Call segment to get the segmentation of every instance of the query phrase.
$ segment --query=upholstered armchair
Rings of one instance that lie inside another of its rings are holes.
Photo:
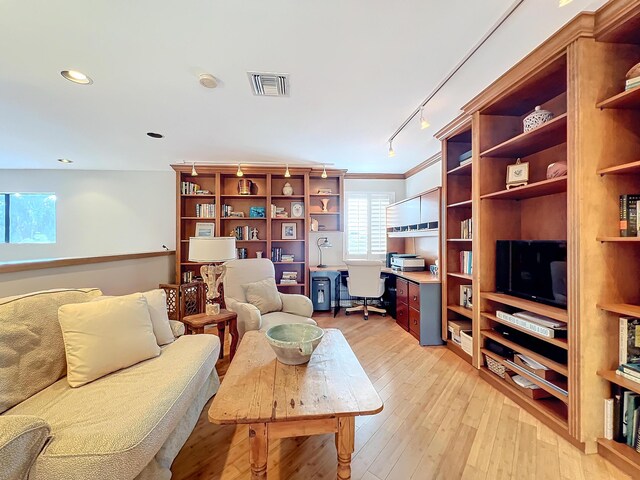
[[[226,272],[223,282],[225,302],[228,309],[236,313],[238,318],[237,325],[240,338],[247,331],[256,330],[265,331],[276,325],[291,323],[298,323],[317,324],[311,318],[313,311],[312,301],[304,295],[278,293],[282,305],[280,310],[262,314],[259,308],[247,300],[247,285],[269,279],[275,279],[275,271],[273,263],[268,259],[240,259],[226,262]]]

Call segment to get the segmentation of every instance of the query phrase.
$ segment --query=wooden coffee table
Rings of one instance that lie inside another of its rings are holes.
[[[262,332],[252,331],[246,333],[215,397],[208,413],[209,421],[216,424],[249,424],[250,459],[252,479],[266,479],[268,446],[269,439],[335,433],[338,463],[337,478],[343,480],[351,478],[351,456],[354,450],[355,427],[354,416],[375,414],[383,410],[383,403],[341,332],[336,329],[325,329],[325,335],[308,364],[299,366],[288,366],[277,361],[274,353]]]

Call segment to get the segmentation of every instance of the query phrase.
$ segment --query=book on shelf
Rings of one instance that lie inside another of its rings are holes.
[[[604,399],[604,434],[605,438],[624,444],[640,452],[640,395],[617,385],[612,385],[612,398]]]
[[[291,254],[282,254],[281,257],[280,262],[286,263],[290,263],[294,262],[295,256]]]
[[[604,437],[609,440],[613,440],[613,429],[614,407],[614,403],[613,398],[609,398],[604,400]]]
[[[287,211],[286,213],[285,207],[279,207],[273,204],[271,206],[271,218],[289,218],[289,215]]]
[[[463,166],[468,164],[472,162],[472,149],[461,154],[458,159],[459,163],[459,166]]]
[[[470,309],[473,307],[472,296],[472,285],[460,285],[460,291],[459,304],[464,307]]]
[[[631,317],[619,317],[619,363],[620,365],[640,363],[640,319]]]
[[[196,212],[195,216],[199,218],[215,218],[215,202],[210,204],[196,204],[195,208]]]
[[[639,86],[640,86],[640,76],[632,78],[626,80],[625,85],[625,91],[633,89]]]
[[[460,255],[460,273],[470,275],[472,275],[472,251],[461,251],[459,255]]]
[[[624,194],[619,196],[620,208],[619,217],[620,223],[620,236],[625,237],[634,237],[638,236],[638,220],[637,222],[638,207],[640,203],[640,194]]]
[[[271,252],[271,258],[272,262],[281,262],[282,260],[283,255],[283,251],[281,247],[272,247]]]
[[[463,239],[472,239],[472,219],[467,219],[462,221],[461,222],[461,234],[460,238]]]
[[[197,183],[183,181],[182,183],[181,181],[181,194],[186,195],[190,195],[197,194],[200,189],[200,187]]]

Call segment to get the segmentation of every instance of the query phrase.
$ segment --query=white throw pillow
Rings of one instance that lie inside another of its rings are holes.
[[[252,283],[241,285],[245,290],[245,294],[247,302],[257,307],[262,315],[273,312],[282,310],[282,301],[276,286],[275,279],[273,278],[268,278],[264,280]]]
[[[147,303],[143,295],[139,293],[131,295],[109,298],[96,302],[62,305],[57,312],[63,336],[67,363],[67,379],[70,387],[78,387],[113,372],[131,366],[144,360],[158,356],[161,351],[155,337]]]
[[[161,346],[171,343],[175,340],[169,321],[166,300],[166,292],[162,289],[157,289],[142,293],[147,302],[153,328],[154,334],[157,340],[157,344]]]

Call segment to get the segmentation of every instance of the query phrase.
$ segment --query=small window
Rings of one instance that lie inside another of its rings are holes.
[[[379,259],[384,258],[386,251],[386,207],[394,202],[394,192],[346,192],[346,233],[345,238],[347,259]]]
[[[0,193],[0,238],[3,243],[25,244],[30,243],[56,243],[56,196],[52,193]]]

